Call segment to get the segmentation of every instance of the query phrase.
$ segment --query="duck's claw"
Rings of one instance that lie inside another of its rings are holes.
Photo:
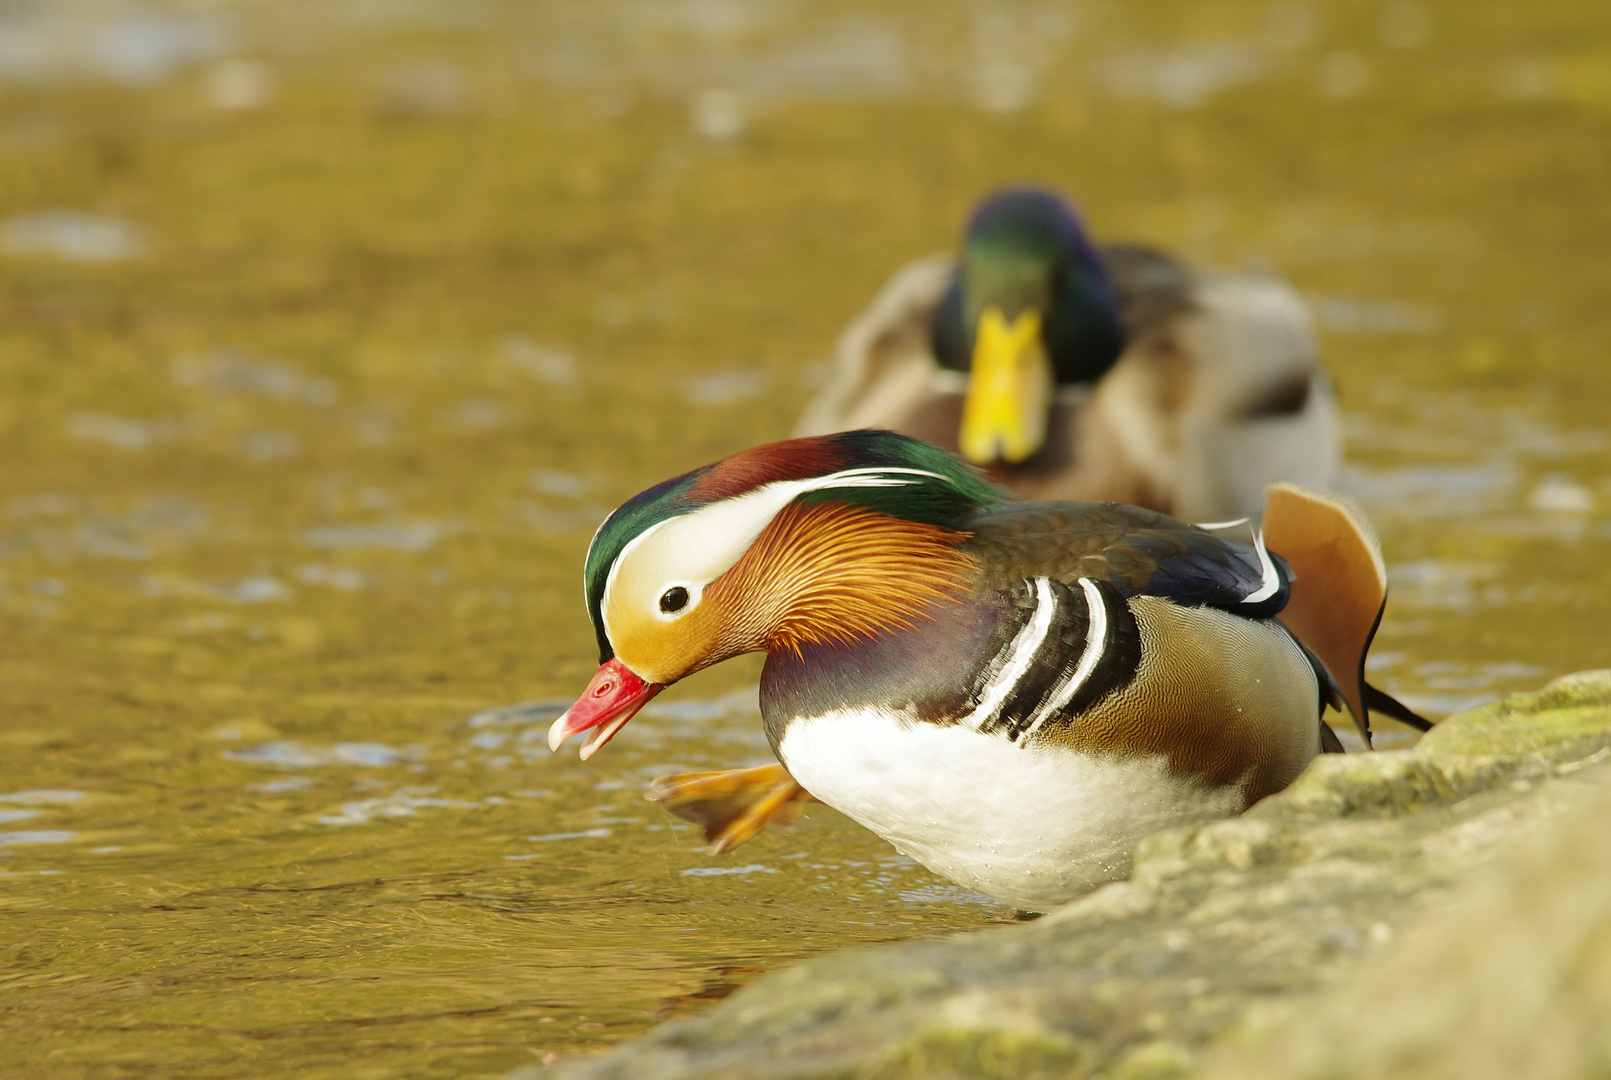
[[[725,853],[750,839],[768,824],[787,825],[797,820],[806,804],[816,800],[799,785],[781,764],[742,769],[674,774],[657,779],[645,797],[662,804],[671,814],[700,826],[713,854]]]

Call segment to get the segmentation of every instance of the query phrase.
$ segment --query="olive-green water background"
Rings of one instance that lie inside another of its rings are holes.
[[[625,1039],[809,953],[999,924],[1012,913],[937,879],[828,809],[718,859],[640,794],[660,771],[763,762],[750,657],[689,680],[586,765],[541,740],[552,707],[487,711],[577,693],[596,660],[578,589],[586,539],[606,509],[655,480],[790,430],[841,327],[902,260],[951,246],[969,204],[995,183],[1030,178],[1076,195],[1099,237],[1150,240],[1205,265],[1270,268],[1309,298],[1348,419],[1348,488],[1374,515],[1392,572],[1393,596],[1372,667],[1376,680],[1434,714],[1611,660],[1611,363],[1611,23],[1601,2],[815,2],[800,0],[297,0],[178,3],[44,0],[0,5],[0,1073],[7,1077],[482,1077]]]

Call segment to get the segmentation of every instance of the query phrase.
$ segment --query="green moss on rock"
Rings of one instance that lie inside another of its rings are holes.
[[[1071,1037],[1039,1027],[1023,1025],[1011,1028],[938,1027],[924,1030],[863,1072],[858,1071],[856,1080],[894,1080],[907,1077],[965,1077],[983,1080],[1031,1080],[1066,1076],[1070,1068],[1078,1068],[1081,1056],[1079,1043]]]
[[[1419,756],[1541,757],[1553,763],[1580,759],[1611,746],[1611,669],[1580,673],[1555,680],[1540,691],[1518,694],[1449,717],[1423,738],[1413,752]]]

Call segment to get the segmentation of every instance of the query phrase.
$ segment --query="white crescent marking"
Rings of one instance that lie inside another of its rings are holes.
[[[1078,581],[1085,595],[1088,611],[1088,626],[1084,651],[1072,675],[1042,708],[1020,738],[1034,734],[1045,723],[1064,708],[1092,673],[1104,654],[1107,625],[1106,607],[1100,591],[1090,579],[1081,577]]]
[[[1280,577],[1265,545],[1263,533],[1261,529],[1256,535],[1255,546],[1260,560],[1262,584],[1260,588],[1242,599],[1241,603],[1250,604],[1262,602],[1275,594],[1281,586]]]
[[[1033,617],[1015,636],[1004,652],[1008,658],[1005,663],[990,680],[986,693],[980,703],[962,722],[975,731],[981,730],[997,717],[1007,698],[1025,674],[1048,634],[1056,609],[1056,600],[1047,578],[1038,577],[1033,580],[1036,597],[1036,606]]]

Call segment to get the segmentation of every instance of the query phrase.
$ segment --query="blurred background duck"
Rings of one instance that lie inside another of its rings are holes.
[[[1191,521],[1259,516],[1267,484],[1284,480],[1321,488],[1331,486],[1340,458],[1341,424],[1304,301],[1286,284],[1269,276],[1195,271],[1158,251],[1134,245],[1093,246],[1070,204],[1046,191],[1013,187],[988,196],[967,224],[960,257],[937,255],[904,266],[840,338],[829,383],[801,416],[795,434],[805,436],[861,428],[887,428],[960,452],[1022,498],[1110,500],[1148,507]]]

